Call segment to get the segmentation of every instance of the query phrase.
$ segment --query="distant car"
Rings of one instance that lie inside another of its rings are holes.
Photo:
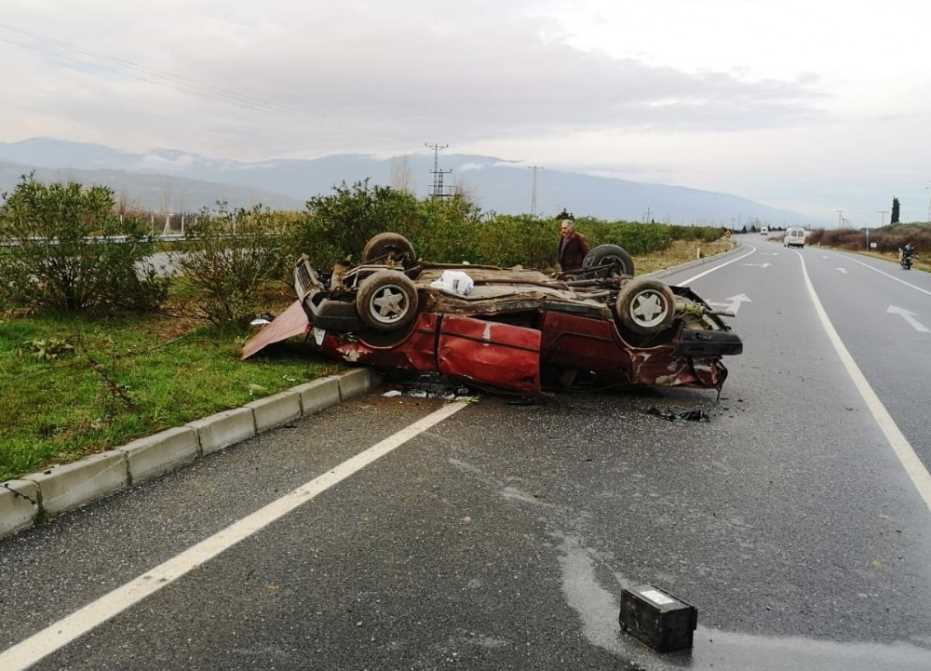
[[[804,247],[806,238],[806,232],[804,229],[797,227],[791,227],[786,230],[783,241],[785,247]]]
[[[767,236],[768,236],[769,231],[768,227],[764,226],[760,228],[760,231],[762,236],[766,237]]]
[[[687,287],[669,286],[655,279],[633,278],[633,263],[627,252],[615,245],[599,245],[589,252],[580,270],[553,276],[534,270],[476,265],[433,264],[417,260],[412,245],[399,234],[385,233],[372,238],[363,251],[361,264],[323,279],[303,256],[296,266],[293,279],[298,300],[243,346],[243,360],[272,343],[303,334],[319,352],[347,361],[383,369],[439,373],[481,385],[535,395],[552,382],[567,386],[579,373],[596,378],[606,385],[640,384],[720,389],[728,375],[720,357],[742,353],[742,342],[713,309]]]

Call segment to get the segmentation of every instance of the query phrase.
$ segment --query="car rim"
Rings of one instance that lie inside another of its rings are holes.
[[[631,302],[629,311],[632,319],[637,325],[646,328],[654,327],[662,323],[665,319],[668,308],[663,295],[656,291],[652,290],[646,290],[636,294]]]
[[[408,299],[406,294],[398,285],[386,285],[379,288],[372,296],[369,303],[369,312],[376,321],[385,324],[395,323],[403,319],[408,309]]]

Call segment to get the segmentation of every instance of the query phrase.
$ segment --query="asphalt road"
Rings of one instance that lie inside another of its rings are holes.
[[[925,465],[931,457],[926,415],[931,389],[931,333],[921,332],[888,305],[902,307],[931,328],[931,296],[853,262],[860,261],[931,292],[927,276],[868,259],[808,248],[799,253],[749,236],[746,251],[715,271],[716,262],[666,279],[678,283],[702,273],[691,285],[705,299],[740,306],[735,325],[745,341],[745,355],[727,360],[731,374],[719,404],[710,392],[674,390],[561,395],[543,405],[519,406],[487,395],[112,618],[37,662],[39,669],[439,669],[931,669],[931,513],[828,338],[805,283],[802,261],[829,318],[863,374]],[[218,454],[189,468],[0,543],[0,651],[16,644],[157,566],[434,411],[442,402],[375,394]],[[697,605],[700,625],[692,652],[657,655],[617,631],[620,587],[633,583],[652,583]],[[670,423],[645,413],[651,406],[675,410],[702,407],[712,416],[709,423]]]

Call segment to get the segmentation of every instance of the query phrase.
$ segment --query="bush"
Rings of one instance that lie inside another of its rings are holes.
[[[155,251],[154,242],[139,219],[115,217],[113,193],[109,188],[98,186],[85,188],[74,182],[44,185],[30,176],[24,176],[11,195],[4,194],[4,203],[0,212],[0,241],[5,243],[0,271],[0,300],[11,305],[47,307],[69,311],[90,310],[108,312],[125,309],[143,311],[155,308],[166,298],[168,279],[158,277],[154,268],[144,261]]]
[[[335,188],[333,194],[315,197],[307,202],[308,212],[295,228],[290,245],[292,258],[306,252],[315,266],[324,267],[348,257],[358,263],[364,243],[377,232],[392,231],[404,235],[411,240],[419,256],[430,261],[457,263],[463,261],[508,267],[515,265],[542,268],[555,266],[558,241],[558,227],[553,220],[526,215],[502,215],[483,212],[461,194],[447,199],[418,199],[409,193],[359,182],[349,186],[344,184]],[[642,254],[663,249],[675,239],[715,240],[723,236],[723,229],[714,227],[691,227],[604,221],[586,217],[577,221],[577,228],[593,246],[606,243],[620,244],[632,254]]]
[[[875,251],[887,253],[895,253],[907,242],[911,242],[919,253],[923,251],[931,252],[931,226],[908,224],[898,224],[870,230],[869,239],[871,243],[876,242]],[[817,229],[810,232],[806,239],[809,244],[818,244],[852,250],[866,250],[866,235],[864,230],[858,229]]]
[[[221,206],[219,213],[214,214],[204,211],[189,228],[188,235],[190,246],[179,261],[179,269],[197,291],[194,303],[201,315],[215,324],[244,323],[254,316],[259,302],[259,290],[269,281],[283,279],[287,262],[285,250],[287,240],[281,218],[259,206],[251,210],[241,209],[231,212]]]
[[[414,196],[405,192],[378,185],[371,186],[367,180],[348,186],[344,183],[334,188],[335,194],[311,197],[306,203],[307,214],[294,229],[288,244],[295,257],[306,252],[315,266],[326,267],[348,256],[358,262],[365,243],[377,233],[389,230],[404,234],[410,234],[417,229],[418,203]]]

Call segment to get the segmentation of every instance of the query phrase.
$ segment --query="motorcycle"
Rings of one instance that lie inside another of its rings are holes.
[[[902,251],[900,254],[900,265],[902,269],[906,270],[910,270],[912,266],[913,259],[918,256],[912,252],[906,252]]]

